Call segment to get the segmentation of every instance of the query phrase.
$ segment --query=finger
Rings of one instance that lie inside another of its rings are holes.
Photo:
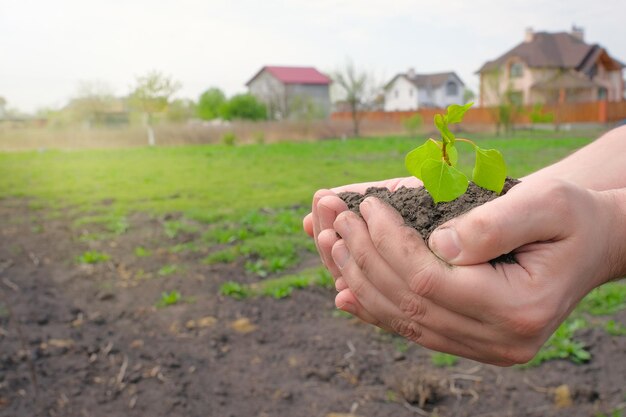
[[[346,203],[340,198],[333,194],[334,195],[326,195],[319,200],[317,213],[320,230],[331,229],[333,228],[333,224],[338,214],[344,211],[348,210]]]
[[[312,209],[313,231],[313,235],[317,244],[317,237],[322,230],[320,224],[318,212],[318,203],[324,196],[335,195],[332,191],[324,189],[319,190],[314,194],[312,204]]]
[[[403,177],[379,181],[352,184],[333,188],[330,190],[336,193],[345,192],[356,192],[362,194],[364,194],[367,189],[371,187],[379,187],[386,188],[393,191],[403,186],[409,188],[415,188],[421,186],[422,182],[415,177],[411,176],[412,177]]]
[[[448,310],[483,321],[487,318],[492,308],[496,308],[498,301],[510,291],[510,282],[503,278],[502,269],[495,269],[489,264],[452,268],[442,262],[430,251],[421,237],[413,228],[406,226],[403,219],[395,209],[375,198],[366,198],[360,206],[361,213],[366,222],[370,238],[378,253],[396,274],[404,280],[412,293],[430,300],[434,303]],[[507,265],[509,274],[522,273],[524,269],[517,265]]]
[[[461,342],[449,338],[424,327],[408,322],[400,322],[396,328],[391,328],[363,307],[356,296],[348,289],[337,294],[335,301],[336,307],[357,317],[363,321],[381,328],[391,333],[397,333],[411,341],[431,349],[456,355],[483,362],[501,366],[510,365],[511,363],[504,361],[498,356],[493,354],[487,350],[483,351],[477,350]]]
[[[341,272],[350,288],[359,280],[365,279],[377,291],[394,305],[395,310],[387,309],[389,317],[377,316],[384,323],[388,323],[401,316],[418,323],[437,333],[445,335],[449,338],[468,345],[481,346],[497,337],[492,328],[485,326],[478,320],[443,307],[412,291],[409,286],[378,253],[370,237],[371,230],[368,230],[363,222],[351,215],[338,217],[336,226],[343,239],[335,244],[332,249],[333,258],[340,262]],[[379,311],[358,296],[357,297],[373,314]],[[434,272],[424,271],[424,274],[435,273],[447,273],[443,268],[435,268]],[[433,263],[438,263],[435,257],[429,253]]]
[[[350,290],[348,287],[340,291],[335,297],[335,306],[339,309],[355,316],[365,322],[379,327],[384,328],[381,322],[365,309],[359,301]]]
[[[331,252],[333,246],[339,239],[334,229],[326,229],[319,233],[318,240],[318,250],[324,264],[331,274],[335,280],[341,277],[341,273],[334,261],[332,257]]]
[[[312,213],[308,213],[303,219],[303,228],[306,233],[311,237],[314,237],[313,226],[313,217]]]
[[[549,189],[535,188],[532,182],[520,184],[511,189],[507,194],[472,210],[466,214],[450,221],[441,226],[432,233],[429,239],[429,246],[440,258],[451,264],[458,265],[469,265],[483,263],[508,253],[528,243],[558,240],[562,239],[570,224],[571,214],[572,189],[568,184],[559,182],[551,185]]]

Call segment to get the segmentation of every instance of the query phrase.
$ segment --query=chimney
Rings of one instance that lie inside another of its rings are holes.
[[[410,79],[414,78],[416,75],[415,70],[412,66],[411,68],[409,68],[406,75]]]
[[[524,42],[529,43],[527,42],[532,42],[534,37],[534,32],[532,27],[527,27],[525,31],[525,33]]]
[[[577,39],[581,41],[584,41],[584,29],[581,27],[574,25],[572,25],[571,33],[570,34]]]

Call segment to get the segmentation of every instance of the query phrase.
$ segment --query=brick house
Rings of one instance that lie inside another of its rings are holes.
[[[624,96],[623,64],[609,54],[607,50],[598,44],[589,44],[584,41],[584,32],[582,28],[573,27],[571,32],[535,32],[531,29],[527,29],[524,41],[496,59],[486,62],[477,72],[480,77],[480,106],[492,106],[500,104],[505,96],[513,103],[522,105],[539,104],[553,104],[569,102],[581,102],[601,100],[616,101],[622,100]]]
[[[449,72],[429,74],[416,74],[413,69],[409,69],[406,73],[400,73],[393,77],[385,86],[384,111],[405,111],[416,110],[422,108],[445,108],[451,104],[464,104],[464,83],[457,74],[453,72]]]
[[[332,82],[330,78],[312,67],[263,66],[246,84],[249,92],[267,105],[269,118],[278,119],[297,118],[301,116],[320,118],[328,117],[330,110],[330,102],[329,87]]]

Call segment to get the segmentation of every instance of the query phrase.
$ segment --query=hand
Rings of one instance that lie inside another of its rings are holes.
[[[334,188],[329,190],[323,189],[316,192],[313,198],[312,207],[312,212],[305,216],[303,223],[303,227],[306,233],[313,237],[322,261],[325,266],[331,273],[336,282],[336,287],[338,291],[345,288],[345,283],[341,279],[341,275],[334,262],[331,255],[331,249],[333,245],[337,240],[336,233],[333,228],[333,223],[338,213],[348,210],[346,205],[341,199],[337,197],[337,193],[349,191],[363,194],[369,187],[383,187],[388,189],[394,191],[402,187],[413,188],[423,185],[416,177],[405,177],[373,182],[352,184]]]
[[[374,198],[367,198],[360,207],[364,220],[351,212],[342,210],[335,197],[320,196],[314,217],[319,223],[315,228],[320,252],[326,252],[329,238],[325,232],[334,216],[332,227],[342,238],[335,238],[331,248],[329,270],[340,277],[345,285],[336,297],[336,306],[368,322],[397,333],[425,347],[501,366],[527,362],[571,311],[582,297],[595,287],[626,272],[623,237],[626,233],[626,198],[622,197],[618,205],[614,191],[594,192],[560,181],[536,181],[528,180],[516,186],[505,195],[445,224],[431,235],[429,245],[439,258],[427,246],[416,231],[408,227],[394,209]],[[487,261],[513,250],[518,263],[490,265]]]

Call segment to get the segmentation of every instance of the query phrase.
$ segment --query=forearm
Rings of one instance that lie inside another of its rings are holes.
[[[572,182],[582,187],[599,191],[626,187],[626,125],[610,131],[595,141],[562,160],[538,171],[525,178],[544,178],[561,179]]]

